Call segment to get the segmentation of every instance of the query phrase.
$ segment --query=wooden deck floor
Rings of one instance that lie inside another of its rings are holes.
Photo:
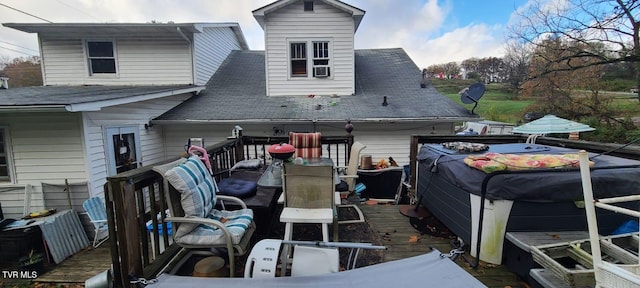
[[[382,245],[385,245],[388,249],[384,251],[383,262],[419,255],[431,251],[430,246],[444,253],[451,251],[450,240],[421,234],[411,226],[407,217],[399,213],[399,206],[393,205],[361,205],[361,209],[365,215],[369,224],[374,232],[378,234]],[[82,284],[89,278],[108,269],[110,264],[109,244],[105,243],[97,249],[87,249],[69,258],[62,263],[53,267],[46,273],[37,278],[37,282],[54,284],[58,287],[64,287],[61,283],[67,283],[68,287],[77,287],[73,283]],[[489,287],[503,288],[508,287],[516,288],[521,287],[530,287],[502,265],[491,265],[481,262],[480,267],[473,269],[459,256],[455,262],[479,280]],[[419,237],[414,242],[411,237]],[[467,252],[467,258],[472,259]]]
[[[429,247],[433,247],[444,253],[448,253],[451,249],[450,240],[421,234],[411,226],[407,217],[401,214],[397,205],[361,205],[361,209],[366,216],[367,220],[374,231],[378,233],[387,249],[384,253],[384,262],[388,261],[415,256],[431,251]],[[472,269],[460,256],[455,262],[464,269],[490,288],[502,288],[509,287],[516,288],[521,287],[525,288],[529,286],[515,275],[507,270],[507,268],[501,265],[492,265],[481,262],[477,269]],[[418,241],[410,241],[412,236],[418,236]],[[474,259],[467,253],[466,257],[471,260]]]

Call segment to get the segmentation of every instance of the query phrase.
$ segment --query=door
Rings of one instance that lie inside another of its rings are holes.
[[[138,127],[130,126],[123,127],[110,127],[106,129],[105,142],[107,143],[108,171],[108,175],[111,176],[130,170],[135,169],[141,166],[140,136]]]

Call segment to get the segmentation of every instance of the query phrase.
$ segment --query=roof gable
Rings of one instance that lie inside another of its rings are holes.
[[[252,11],[254,17],[263,29],[265,29],[265,16],[284,7],[294,3],[303,0],[280,0]],[[337,0],[313,0],[315,1],[319,1],[336,8],[344,12],[349,14],[353,16],[355,27],[354,33],[357,30],[364,15],[365,11],[363,10],[345,3]]]

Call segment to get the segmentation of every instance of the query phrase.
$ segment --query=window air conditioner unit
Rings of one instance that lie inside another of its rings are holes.
[[[314,77],[328,77],[329,75],[329,66],[325,65],[320,66],[320,65],[313,67],[314,71]]]

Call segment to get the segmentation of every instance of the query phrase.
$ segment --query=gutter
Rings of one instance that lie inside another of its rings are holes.
[[[194,86],[194,87],[179,89],[156,93],[133,96],[114,99],[81,103],[77,103],[64,105],[64,108],[69,112],[96,111],[100,111],[104,107],[108,107],[117,105],[126,104],[154,99],[171,96],[190,93],[198,94],[206,88],[203,86]]]
[[[189,51],[191,61],[190,61],[192,73],[192,84],[196,85],[196,70],[194,56],[195,58],[194,51],[195,48],[191,40],[187,37],[179,26],[176,29],[177,33],[188,43],[190,48]]]
[[[0,106],[0,113],[5,112],[62,112],[66,111],[66,105],[17,105],[15,106]]]
[[[244,123],[247,124],[254,123],[258,124],[269,123],[287,123],[296,124],[319,123],[345,123],[347,119],[267,119],[211,119],[207,120],[195,119],[186,119],[182,120],[150,120],[154,124],[160,125],[183,124],[240,124]],[[427,121],[431,122],[442,121],[460,122],[469,121],[475,121],[482,118],[440,117],[428,117],[426,118],[365,118],[361,119],[353,118],[349,119],[352,123],[391,123],[414,122],[422,122]]]

